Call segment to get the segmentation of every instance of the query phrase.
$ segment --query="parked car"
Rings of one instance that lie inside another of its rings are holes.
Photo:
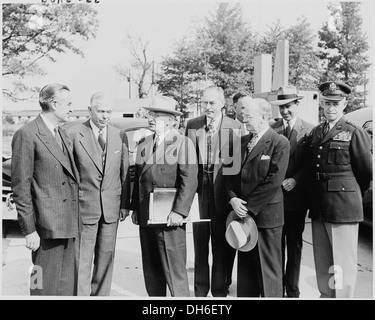
[[[152,133],[148,128],[148,120],[143,118],[116,118],[111,120],[111,124],[121,129],[125,130],[128,138],[130,163],[130,170],[131,182],[134,178],[134,169],[137,147],[139,140]],[[11,156],[3,156],[2,174],[3,178],[2,191],[2,220],[17,220],[17,214],[12,196],[11,183]],[[75,120],[67,123],[63,126],[71,126],[78,123],[82,123],[87,120]]]
[[[347,119],[365,129],[370,136],[372,141],[373,133],[373,121],[372,108],[369,107],[365,108],[359,109],[345,115]],[[372,196],[373,198],[372,185],[372,180],[370,187],[365,193],[363,197],[364,219],[364,224],[368,225],[372,227],[373,221],[373,203]]]

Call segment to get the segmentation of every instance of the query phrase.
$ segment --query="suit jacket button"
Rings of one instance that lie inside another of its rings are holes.
[[[63,199],[63,202],[66,202],[67,200],[68,199]]]
[[[323,149],[322,145],[321,147],[320,145],[319,149]]]
[[[62,182],[62,185],[65,185],[66,182],[64,182],[66,181]]]
[[[99,174],[98,179],[102,179],[102,176],[100,175]]]
[[[54,167],[57,168],[58,168],[58,164],[55,164]]]

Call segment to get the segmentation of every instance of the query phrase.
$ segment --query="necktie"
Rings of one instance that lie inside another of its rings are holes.
[[[102,150],[106,149],[105,148],[105,142],[103,136],[103,131],[101,128],[99,131],[98,141],[100,146],[101,146]]]
[[[291,126],[289,121],[288,120],[287,125],[285,129],[285,134],[286,138],[287,138],[289,139],[291,131]]]
[[[207,139],[207,163],[208,167],[211,166],[212,162],[212,137],[215,131],[214,126],[215,119],[212,118],[207,126],[207,127],[206,131],[208,132]]]
[[[212,118],[209,124],[208,125],[208,130],[207,130],[210,135],[213,135],[215,131],[214,127],[215,119]]]
[[[160,138],[158,137],[160,136],[155,135],[153,148],[153,152],[154,154],[158,146]]]
[[[326,136],[330,129],[329,128],[329,123],[327,122],[326,121],[323,127],[323,133],[322,137],[324,138]]]
[[[62,139],[60,135],[58,127],[56,127],[54,128],[55,138],[58,144],[61,149],[61,150],[65,151],[64,150]]]
[[[256,134],[254,134],[247,146],[248,150],[248,154],[250,154],[250,153],[256,144],[257,139],[258,135]]]

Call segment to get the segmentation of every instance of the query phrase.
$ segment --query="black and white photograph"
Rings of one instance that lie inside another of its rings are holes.
[[[128,300],[136,302],[135,314],[173,317],[201,315],[235,316],[240,314],[245,300],[374,300],[373,257],[373,108],[375,104],[375,44],[374,27],[375,5],[374,1],[285,0],[203,1],[57,0],[2,0],[2,138],[2,226],[0,300]]]

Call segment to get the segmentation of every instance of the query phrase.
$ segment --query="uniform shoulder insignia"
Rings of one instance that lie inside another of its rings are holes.
[[[354,123],[349,120],[345,120],[347,121],[345,123],[357,129],[358,128],[360,127],[358,125]]]

